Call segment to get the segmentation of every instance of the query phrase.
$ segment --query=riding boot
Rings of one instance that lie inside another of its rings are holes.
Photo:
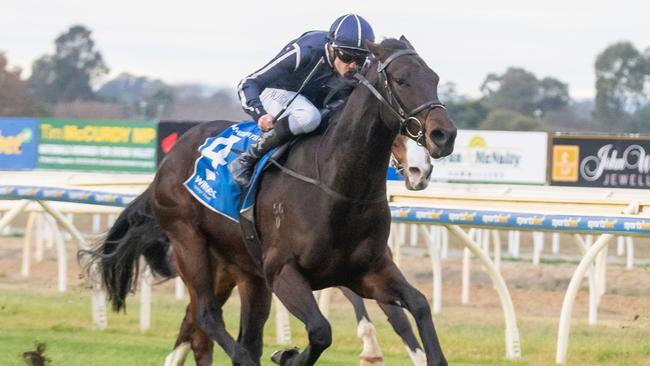
[[[292,135],[288,128],[288,122],[284,118],[277,121],[274,128],[264,133],[256,144],[251,145],[247,151],[243,153],[236,159],[230,163],[228,167],[233,179],[240,187],[244,188],[248,187],[255,166],[258,160],[275,147],[279,146],[291,139]]]

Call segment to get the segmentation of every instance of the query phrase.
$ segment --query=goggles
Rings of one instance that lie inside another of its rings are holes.
[[[367,56],[366,52],[359,51],[355,52],[346,50],[342,48],[335,48],[335,53],[337,57],[344,63],[348,64],[352,62],[356,63],[357,65],[361,66],[365,63]]]

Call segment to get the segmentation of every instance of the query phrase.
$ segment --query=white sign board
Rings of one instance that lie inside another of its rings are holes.
[[[505,183],[545,184],[547,176],[547,162],[548,134],[544,132],[523,132],[501,131],[467,130],[458,130],[454,151],[451,155],[433,162],[434,166],[431,180],[438,181]]]

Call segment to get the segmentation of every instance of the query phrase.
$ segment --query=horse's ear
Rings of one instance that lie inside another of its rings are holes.
[[[412,45],[404,35],[401,35],[400,40],[401,41],[405,42],[409,48],[414,49],[414,47]]]
[[[383,48],[380,44],[371,42],[366,42],[365,45],[368,50],[376,57],[378,57],[382,51],[384,49]]]

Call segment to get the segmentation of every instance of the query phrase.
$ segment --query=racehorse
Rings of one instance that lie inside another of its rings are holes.
[[[411,190],[421,190],[427,188],[433,167],[426,149],[404,135],[398,135],[393,143],[391,150],[391,164],[404,178],[406,187]],[[339,287],[343,294],[353,306],[358,326],[357,334],[364,342],[364,348],[361,355],[360,366],[376,366],[383,365],[383,359],[382,352],[376,339],[376,332],[361,297],[345,287]],[[390,323],[403,341],[414,366],[421,366],[426,365],[426,358],[413,332],[410,324],[400,307],[385,306],[382,307],[386,314]],[[198,359],[204,358],[201,353],[212,353],[211,347],[207,350],[193,349],[192,338],[196,329],[191,323],[190,317],[186,314],[174,347],[165,359],[164,366],[176,366],[183,365],[190,349]],[[142,241],[136,241],[125,248],[141,245]],[[169,247],[169,242],[160,244]],[[169,263],[171,269],[174,263]],[[154,225],[150,221],[149,225]]]
[[[391,151],[391,164],[400,174],[405,180],[405,184],[407,189],[416,191],[425,189],[428,185],[433,168],[427,150],[412,139],[407,138],[403,135],[398,135],[393,144]]]
[[[437,97],[438,76],[428,67],[406,40],[386,39],[379,44],[367,44],[375,58],[366,79],[359,75],[360,84],[354,89],[342,111],[333,115],[326,130],[295,142],[284,165],[296,174],[289,175],[273,167],[262,176],[255,208],[255,219],[262,245],[262,258],[254,258],[245,247],[237,224],[204,207],[181,185],[193,172],[192,162],[198,158],[198,147],[207,137],[216,135],[222,127],[211,124],[200,125],[184,135],[162,163],[150,187],[131,204],[154,216],[169,239],[177,268],[188,289],[190,300],[188,316],[196,328],[191,342],[198,348],[211,347],[214,339],[236,365],[259,365],[262,349],[262,330],[269,313],[272,290],[289,311],[307,326],[309,344],[302,352],[292,349],[275,354],[272,360],[281,365],[313,365],[321,354],[331,343],[331,329],[312,296],[312,290],[343,285],[361,296],[374,299],[381,304],[402,306],[414,315],[429,366],[446,364],[435,330],[426,298],[408,283],[393,262],[386,244],[390,225],[390,212],[386,199],[385,177],[392,143],[400,131],[417,140],[435,159],[452,153],[456,129],[446,110]],[[126,257],[121,265],[113,268],[102,266],[100,272],[109,293],[121,295],[112,297],[114,308],[119,310],[131,285],[134,259]],[[225,329],[221,308],[235,284],[239,289],[241,304],[240,334],[236,342]],[[119,243],[107,242],[98,252],[110,255]],[[111,229],[126,234],[130,224],[127,220]],[[196,363],[211,364],[211,353]]]
[[[177,271],[168,239],[153,216],[149,213],[150,209],[139,204],[147,202],[146,191],[136,202],[125,209],[116,220],[115,225],[103,240],[104,249],[96,254],[102,255],[101,262],[103,268],[113,268],[131,263],[131,269],[136,265],[140,256],[133,253],[141,253],[157,277],[169,279],[177,275]],[[406,188],[413,190],[420,190],[426,188],[433,168],[426,150],[404,135],[398,135],[393,143],[391,150],[391,165],[404,177]],[[376,333],[362,299],[349,289],[343,287],[339,288],[353,306],[358,325],[357,335],[364,340],[364,349],[361,355],[361,365],[383,365],[383,357],[376,338]],[[197,342],[192,342],[193,337],[200,339],[200,335],[194,335],[196,328],[192,325],[189,312],[184,319],[173,350],[165,359],[165,366],[177,366],[183,364],[190,350],[194,353],[197,362],[212,354],[212,342],[207,342],[204,347],[197,347]],[[384,306],[389,321],[395,330],[400,335],[415,366],[426,365],[426,359],[407,319],[400,308]],[[205,122],[217,125],[224,129],[232,124],[223,121]],[[127,294],[109,291],[109,295],[114,299]],[[120,283],[105,286],[110,290],[120,288]],[[108,253],[106,248],[112,244],[117,244],[113,252]],[[131,276],[136,276],[138,271],[130,271]],[[130,277],[131,283],[138,282]]]

